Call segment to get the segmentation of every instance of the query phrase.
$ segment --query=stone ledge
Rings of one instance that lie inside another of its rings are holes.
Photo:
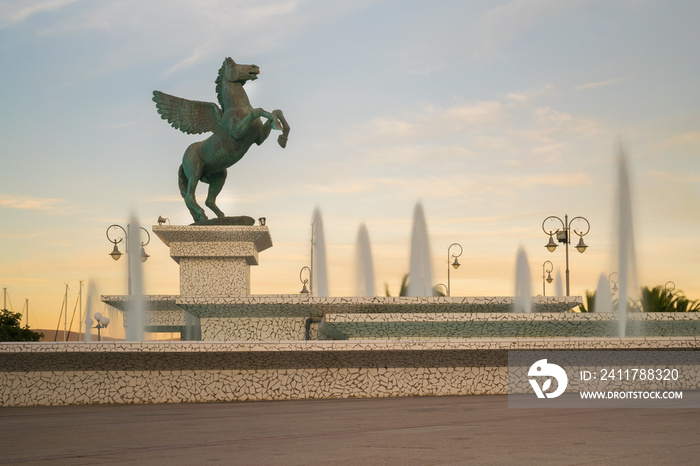
[[[431,351],[518,350],[543,349],[560,350],[585,348],[590,349],[684,349],[695,350],[700,349],[700,335],[686,337],[637,337],[615,338],[581,337],[539,338],[480,338],[458,339],[404,340],[331,340],[308,341],[252,342],[73,342],[46,343],[42,342],[16,342],[0,343],[0,354],[25,353],[67,353],[78,352],[123,353],[135,352],[158,353],[256,352],[318,352],[389,351]]]

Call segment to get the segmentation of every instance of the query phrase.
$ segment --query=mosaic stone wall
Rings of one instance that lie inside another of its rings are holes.
[[[146,296],[146,320],[149,331],[186,331],[173,326],[184,325],[183,310],[201,319],[208,319],[203,337],[207,340],[225,341],[238,340],[297,340],[305,338],[303,328],[307,318],[320,318],[328,314],[370,313],[379,315],[399,313],[409,315],[434,313],[435,315],[480,313],[489,310],[497,314],[505,315],[512,307],[513,298],[506,297],[311,297],[295,295],[211,296],[207,297],[168,295]],[[545,313],[555,313],[569,310],[580,304],[580,297],[533,297],[533,307]],[[127,296],[105,295],[101,300],[122,311],[127,309]],[[334,333],[329,329],[318,338],[333,338]],[[241,328],[241,322],[247,322],[249,328]],[[341,333],[336,338],[343,339],[348,338]],[[125,312],[125,322],[128,323],[128,312]],[[314,330],[319,325],[314,323]]]
[[[218,257],[214,258],[188,258],[180,258],[180,291],[182,296],[214,297],[221,296],[246,296],[250,294],[250,267],[245,258]]]
[[[305,336],[307,318],[303,317],[231,317],[221,318],[201,318],[202,341],[283,341],[304,340]],[[313,334],[309,338],[318,337],[317,329]],[[318,329],[318,323],[313,328]]]
[[[264,226],[176,226],[162,225],[153,227],[154,232],[170,249],[170,255],[180,266],[180,295],[187,296],[209,297],[216,296],[250,296],[250,265],[258,265],[258,253],[272,246],[272,241],[268,228]]]
[[[591,338],[431,340],[415,341],[349,341],[204,343],[200,342],[124,343],[0,343],[0,406],[137,403],[159,403],[317,398],[487,394],[507,393],[507,355],[509,350],[624,349],[700,349],[700,338],[696,337],[611,339]]]
[[[616,315],[609,313],[533,313],[529,314],[503,313],[374,313],[370,314],[352,313],[325,314],[320,331],[335,339],[369,339],[464,338],[504,337],[614,337],[618,335],[618,324]],[[700,335],[700,313],[629,313],[627,317],[626,335],[632,337],[657,336],[687,336]]]

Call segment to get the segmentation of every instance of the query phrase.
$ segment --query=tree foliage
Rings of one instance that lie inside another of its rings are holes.
[[[0,310],[0,341],[6,342],[17,341],[38,341],[45,336],[41,333],[32,331],[28,326],[21,327],[21,313],[15,313],[5,309]]]
[[[401,282],[399,294],[399,297],[408,296],[409,274],[404,274]],[[446,296],[444,292],[442,292],[436,285],[433,289],[433,296]],[[385,282],[385,294],[388,298],[391,296],[388,283]]]
[[[658,286],[651,289],[647,287],[642,288],[641,301],[641,308],[643,312],[695,312],[700,311],[700,301],[692,301],[687,298],[680,292],[672,293],[664,287]]]
[[[683,295],[680,291],[674,294],[669,290],[662,286],[657,286],[653,288],[642,287],[639,299],[634,299],[630,298],[628,305],[630,309],[639,312],[700,312],[700,300],[690,300]],[[579,305],[579,312],[595,312],[595,292],[586,291],[586,303]],[[613,309],[617,308],[618,302],[617,297],[612,301]]]

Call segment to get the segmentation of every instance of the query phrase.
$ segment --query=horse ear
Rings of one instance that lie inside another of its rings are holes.
[[[230,57],[228,57],[224,60],[227,62],[232,65],[235,65],[236,64],[234,60]]]

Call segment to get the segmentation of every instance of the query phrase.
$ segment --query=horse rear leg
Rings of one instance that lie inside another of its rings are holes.
[[[222,171],[212,174],[207,175],[206,181],[209,185],[208,197],[205,203],[217,216],[219,218],[224,218],[225,214],[220,210],[216,204],[216,198],[221,191],[224,185],[226,179],[227,173],[226,169],[222,170]]]
[[[195,222],[196,223],[207,219],[205,212],[196,202],[195,194],[197,185],[202,175],[203,168],[202,164],[197,155],[193,144],[186,150],[180,170],[179,182],[181,193],[188,208]]]

